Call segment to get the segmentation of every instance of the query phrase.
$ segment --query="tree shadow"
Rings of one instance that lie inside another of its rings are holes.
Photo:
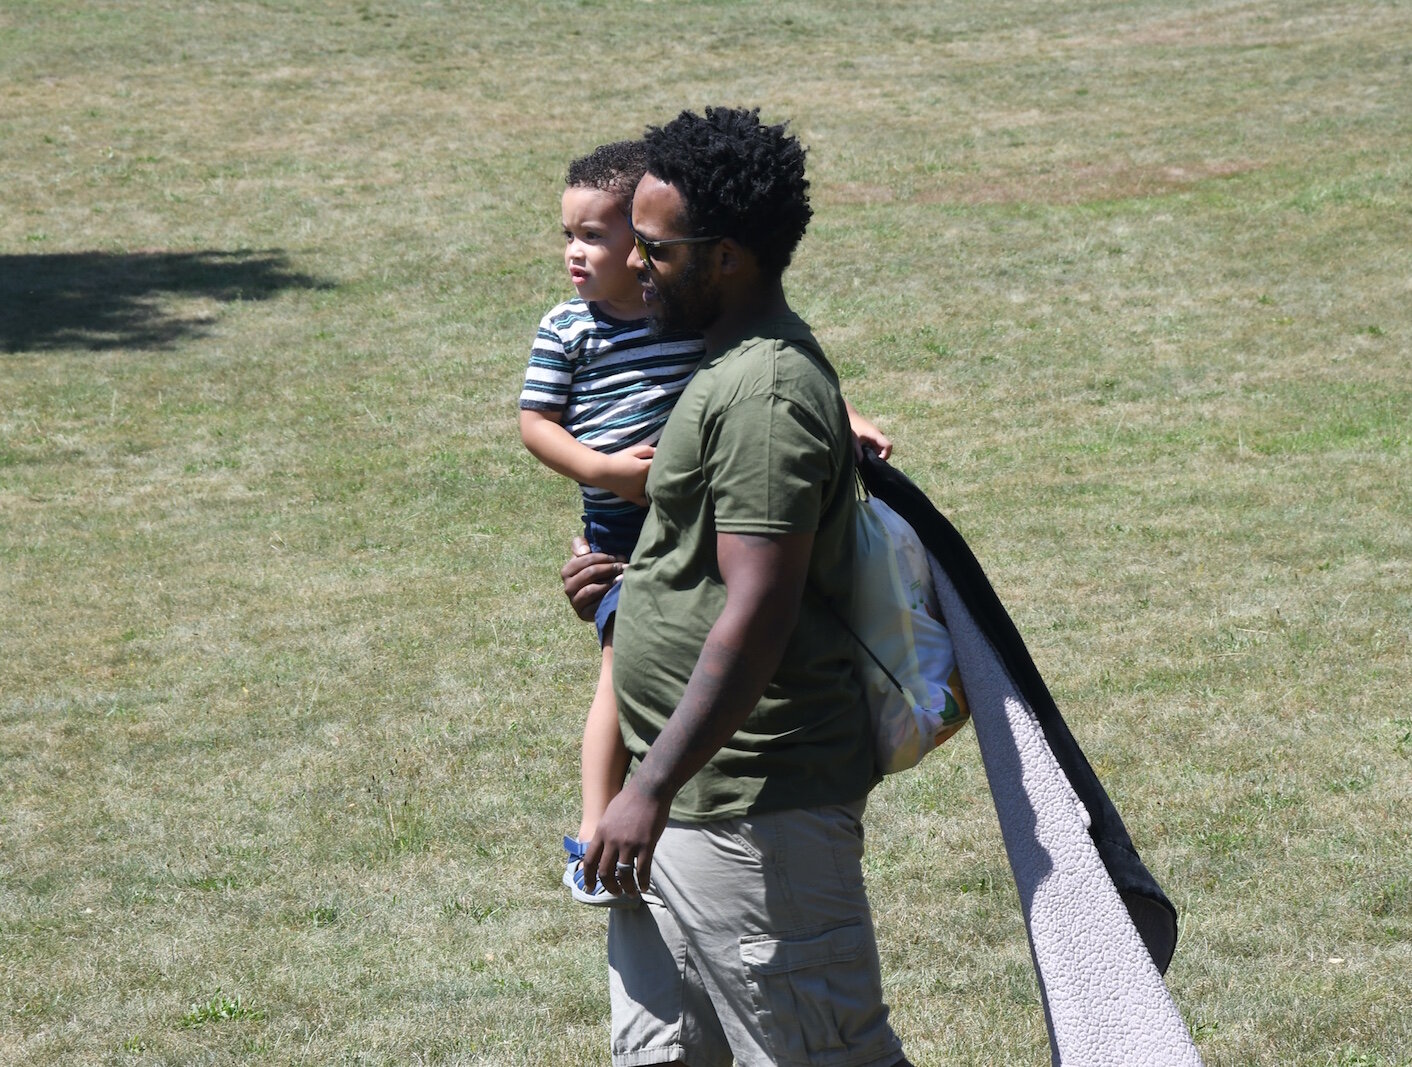
[[[292,268],[286,252],[275,250],[0,255],[0,350],[10,353],[66,349],[168,348],[180,340],[204,335],[215,318],[210,313],[185,314],[175,305],[177,301],[201,299],[229,302],[268,299],[286,289],[331,289],[334,284]]]

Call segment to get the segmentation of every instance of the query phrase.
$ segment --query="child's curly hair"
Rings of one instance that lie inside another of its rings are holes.
[[[646,134],[647,171],[680,191],[686,203],[687,222],[694,234],[728,236],[752,251],[764,273],[776,277],[784,273],[812,215],[804,172],[806,150],[784,125],[766,126],[759,121],[759,109],[707,108],[703,117],[686,110],[663,127],[649,127]]]
[[[647,167],[647,152],[645,143],[640,140],[614,142],[599,146],[587,155],[572,161],[569,165],[566,176],[566,186],[573,188],[589,188],[601,190],[611,195],[624,215],[630,215],[633,194]]]

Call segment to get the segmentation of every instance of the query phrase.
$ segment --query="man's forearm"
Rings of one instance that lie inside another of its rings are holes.
[[[633,775],[634,787],[655,799],[670,801],[685,783],[703,767],[745,721],[762,696],[783,655],[798,612],[791,612],[789,620],[733,620],[723,613],[709,633],[678,706]]]
[[[634,787],[655,799],[668,801],[728,741],[758,703],[780,663],[796,625],[813,535],[777,537],[718,535],[718,557],[727,589],[726,607],[711,627],[680,701],[634,775]]]

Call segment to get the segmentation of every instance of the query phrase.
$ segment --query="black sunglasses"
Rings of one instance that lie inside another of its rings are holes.
[[[636,251],[650,271],[653,266],[653,254],[666,247],[680,245],[709,243],[722,240],[722,236],[703,236],[654,240],[646,239],[635,230],[629,223],[633,235]]]

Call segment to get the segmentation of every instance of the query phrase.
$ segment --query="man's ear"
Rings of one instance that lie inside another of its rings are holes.
[[[718,267],[722,274],[729,275],[738,274],[752,266],[754,262],[753,254],[733,238],[726,237],[721,239],[717,246],[718,252]]]

